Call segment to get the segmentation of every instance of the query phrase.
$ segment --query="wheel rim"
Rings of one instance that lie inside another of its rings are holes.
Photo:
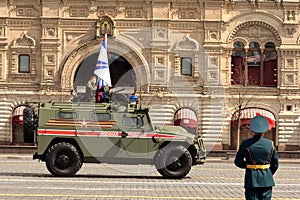
[[[175,156],[174,156],[170,158],[168,163],[171,163],[169,164],[168,164],[167,169],[172,170],[170,171],[175,171],[179,169],[180,167],[181,169],[182,164],[180,158]]]
[[[68,167],[70,164],[70,157],[64,154],[60,155],[59,155],[56,160],[55,162],[55,166],[60,169],[64,169]]]

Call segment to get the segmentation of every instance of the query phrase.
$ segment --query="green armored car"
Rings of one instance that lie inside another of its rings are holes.
[[[24,134],[27,139],[32,137],[37,143],[37,151],[33,156],[34,159],[38,159],[45,162],[50,173],[56,176],[73,176],[79,171],[83,163],[135,164],[147,164],[154,165],[160,174],[166,178],[182,178],[186,176],[191,169],[192,165],[202,164],[205,162],[206,154],[201,136],[192,134],[188,132],[183,128],[178,126],[167,126],[160,128],[153,127],[149,113],[149,109],[145,108],[134,106],[129,103],[128,106],[117,106],[110,103],[90,103],[74,102],[72,103],[39,103],[38,115],[33,113],[32,109],[25,109],[23,114],[24,120]]]

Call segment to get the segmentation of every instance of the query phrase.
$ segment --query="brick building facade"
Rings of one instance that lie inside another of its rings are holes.
[[[137,92],[142,98],[142,104],[151,106],[151,114],[156,125],[182,125],[193,131],[202,134],[208,149],[235,149],[237,144],[237,122],[240,118],[240,140],[249,136],[249,118],[259,114],[267,116],[271,123],[267,136],[274,141],[280,150],[300,150],[300,58],[299,1],[293,0],[189,0],[124,0],[120,1],[104,0],[22,0],[0,0],[0,144],[22,144],[22,109],[30,102],[84,100],[88,91],[86,85],[92,75],[104,31],[109,35],[108,48],[113,86],[132,86],[137,88]]]

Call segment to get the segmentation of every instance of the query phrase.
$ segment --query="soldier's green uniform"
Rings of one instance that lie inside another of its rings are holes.
[[[254,133],[254,137],[243,141],[238,151],[234,162],[236,166],[241,168],[246,169],[244,186],[245,188],[245,196],[247,200],[267,200],[271,199],[272,195],[272,187],[276,185],[273,178],[273,174],[274,174],[278,168],[278,154],[273,142],[263,137],[262,133],[266,132],[268,129],[268,121],[265,117],[261,116],[255,116],[250,122],[250,128]]]

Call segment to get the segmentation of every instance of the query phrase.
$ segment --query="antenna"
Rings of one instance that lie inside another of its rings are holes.
[[[139,110],[141,110],[142,106],[142,87],[140,83],[140,99],[139,106]]]

